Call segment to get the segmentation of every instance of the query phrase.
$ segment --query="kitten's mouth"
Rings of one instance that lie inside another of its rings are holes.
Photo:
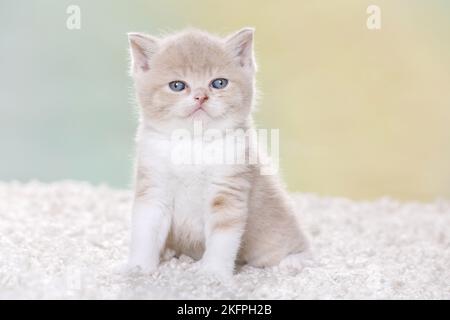
[[[192,117],[196,115],[201,113],[205,113],[207,116],[208,114],[205,109],[201,106],[197,106],[194,110],[189,113],[187,117]]]

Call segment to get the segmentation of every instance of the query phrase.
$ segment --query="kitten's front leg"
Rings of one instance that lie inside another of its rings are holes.
[[[132,227],[130,254],[127,268],[132,269],[138,268],[141,272],[150,273],[156,270],[159,264],[161,252],[165,243],[170,227],[170,215],[167,209],[155,200],[144,198],[137,198],[133,206]]]
[[[248,208],[247,204],[248,196],[245,187],[243,190],[230,184],[221,184],[221,188],[213,193],[212,199],[209,205],[209,210],[206,219],[206,249],[201,261],[201,266],[205,272],[227,279],[233,275],[236,257],[240,247],[241,238],[244,231],[247,218],[247,212]]]

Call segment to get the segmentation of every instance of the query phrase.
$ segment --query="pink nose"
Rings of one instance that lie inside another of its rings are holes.
[[[194,99],[199,103],[197,104],[202,105],[207,99],[208,101],[208,96],[204,94],[199,94],[194,97]]]

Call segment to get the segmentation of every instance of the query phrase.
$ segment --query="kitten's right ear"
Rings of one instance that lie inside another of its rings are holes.
[[[226,39],[226,43],[235,57],[236,57],[239,63],[243,67],[248,68],[253,71],[256,71],[256,67],[253,49],[254,28],[244,28],[233,34]]]
[[[149,70],[149,61],[156,51],[158,46],[158,39],[154,37],[141,33],[128,33],[128,37],[130,49],[132,64],[131,69],[133,75],[140,72],[145,72]]]

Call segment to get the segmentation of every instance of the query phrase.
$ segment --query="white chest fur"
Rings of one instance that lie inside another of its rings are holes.
[[[140,166],[144,166],[154,180],[157,187],[158,201],[163,201],[165,206],[169,209],[171,217],[171,239],[188,252],[190,247],[198,247],[198,244],[204,244],[205,234],[205,216],[208,212],[210,202],[209,195],[211,180],[222,172],[222,166],[202,164],[200,163],[184,164],[180,164],[173,151],[174,143],[168,140],[151,137],[140,141],[140,149],[138,153]],[[179,144],[175,147],[184,147]]]

